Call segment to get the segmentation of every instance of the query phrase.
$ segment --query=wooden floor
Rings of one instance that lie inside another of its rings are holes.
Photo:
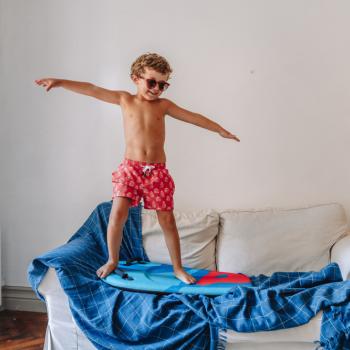
[[[42,350],[44,345],[45,333],[48,320],[46,313],[31,312],[19,311],[5,310],[0,312],[0,350]]]

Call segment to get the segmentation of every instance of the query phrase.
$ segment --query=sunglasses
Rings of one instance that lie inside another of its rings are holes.
[[[147,86],[149,89],[153,89],[158,83],[158,87],[160,91],[162,91],[166,90],[169,86],[170,84],[164,81],[157,81],[153,78],[148,79],[140,76],[141,79],[145,79],[147,84]]]

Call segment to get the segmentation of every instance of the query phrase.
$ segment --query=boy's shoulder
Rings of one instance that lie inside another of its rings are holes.
[[[125,97],[129,97],[133,96],[131,93],[125,90],[119,90],[118,92],[121,96]]]
[[[172,105],[174,104],[170,99],[166,98],[160,98],[158,99],[159,105],[163,110],[164,114],[168,114],[168,112]]]
[[[159,98],[160,101],[167,107],[168,107],[172,104],[174,103],[169,99],[167,98]]]
[[[131,100],[131,98],[135,97],[129,92],[125,90],[120,90],[118,91],[120,98],[121,105],[123,102],[127,102]]]

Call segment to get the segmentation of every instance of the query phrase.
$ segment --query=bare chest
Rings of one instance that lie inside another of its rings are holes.
[[[139,105],[131,103],[129,104],[125,104],[122,108],[123,121],[126,126],[140,127],[145,128],[154,128],[156,129],[164,125],[164,119],[165,117],[164,108],[162,108],[161,104],[143,104]]]

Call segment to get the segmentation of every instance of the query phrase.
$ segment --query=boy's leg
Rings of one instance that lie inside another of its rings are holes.
[[[123,228],[128,217],[129,209],[131,205],[131,198],[123,197],[115,197],[113,201],[108,223],[107,234],[107,239],[109,258],[106,264],[100,267],[96,272],[97,275],[102,278],[106,277],[118,267],[119,257],[119,252],[122,239]]]
[[[162,211],[164,210],[157,210],[158,221],[164,233],[166,243],[171,259],[173,265],[174,271],[175,276],[184,282],[189,284],[191,283],[195,283],[196,279],[185,271],[182,266],[181,259],[181,254],[180,241],[175,218],[172,210]]]

